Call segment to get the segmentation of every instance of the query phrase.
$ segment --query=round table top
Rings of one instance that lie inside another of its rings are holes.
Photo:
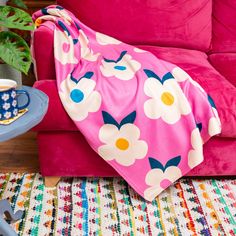
[[[29,93],[30,97],[30,103],[28,107],[28,112],[27,112],[22,116],[9,125],[0,125],[0,142],[2,142],[10,139],[22,134],[26,132],[38,124],[43,118],[47,111],[48,107],[48,97],[42,92],[37,89],[30,87],[26,86],[22,86],[20,89],[26,90]],[[20,97],[19,95],[19,103],[24,103],[25,96],[21,95]]]

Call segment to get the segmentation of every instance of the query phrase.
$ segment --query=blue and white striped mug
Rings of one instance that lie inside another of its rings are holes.
[[[15,81],[7,79],[0,79],[0,119],[1,121],[6,120],[13,118],[18,115],[18,112],[23,109],[27,108],[30,103],[30,97],[28,92],[24,90],[16,90],[17,83]],[[27,102],[23,105],[19,105],[18,102],[18,96],[20,95],[25,95],[27,98]]]

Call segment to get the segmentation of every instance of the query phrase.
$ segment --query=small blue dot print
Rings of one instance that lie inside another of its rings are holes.
[[[77,89],[75,89],[71,91],[70,96],[73,102],[78,103],[79,103],[83,100],[84,96],[84,94],[81,90]]]

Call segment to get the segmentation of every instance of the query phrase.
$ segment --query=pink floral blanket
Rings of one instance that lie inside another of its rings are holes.
[[[65,109],[78,128],[83,134],[92,148],[108,163],[142,196],[147,200],[151,201],[161,192],[204,160],[203,153],[203,144],[212,136],[221,132],[221,125],[214,102],[196,82],[182,69],[166,61],[161,60],[149,52],[145,51],[93,30],[82,23],[71,13],[59,6],[51,6],[35,13],[33,17],[37,26],[49,21],[54,23],[54,52],[58,92]]]

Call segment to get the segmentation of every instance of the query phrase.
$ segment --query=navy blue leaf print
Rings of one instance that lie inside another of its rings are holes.
[[[208,100],[212,107],[215,108],[216,108],[215,104],[213,100],[209,94],[208,96]]]
[[[133,124],[135,120],[136,116],[136,111],[134,111],[131,113],[122,120],[120,124],[120,127],[125,124],[130,123],[132,123]]]
[[[104,61],[110,63],[108,62],[118,63],[121,59],[122,61],[122,59],[127,52],[128,51],[122,51],[118,59],[116,60],[108,59],[104,58]]]
[[[90,71],[88,72],[86,72],[85,75],[80,78],[80,79],[85,78],[90,79],[93,75],[94,73]]]
[[[177,156],[169,160],[166,164],[164,169],[166,170],[168,167],[173,166],[178,166],[178,164],[179,164],[181,160],[181,156]]]
[[[151,168],[152,169],[156,169],[156,168],[160,169],[164,172],[165,169],[163,165],[157,160],[151,157],[149,157],[149,161]]]
[[[166,80],[173,79],[174,79],[173,75],[169,72],[165,74],[162,79],[162,85]]]
[[[70,32],[69,31],[65,25],[62,21],[58,21],[58,25],[66,32],[67,32],[68,36],[70,36]]]
[[[201,132],[202,128],[202,123],[197,123],[196,125],[200,132]]]
[[[119,125],[117,121],[107,112],[106,111],[102,111],[103,119],[105,124],[110,124],[115,125],[119,130]]]
[[[146,69],[144,69],[145,74],[149,77],[147,78],[154,78],[158,80],[162,83],[162,82],[159,76],[156,75],[153,71]]]

